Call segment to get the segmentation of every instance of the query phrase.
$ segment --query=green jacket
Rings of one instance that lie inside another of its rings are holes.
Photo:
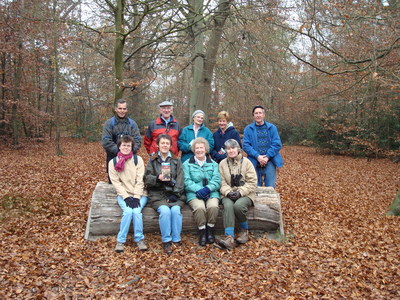
[[[202,167],[198,165],[193,157],[183,163],[184,177],[184,184],[186,193],[187,201],[188,202],[196,198],[196,192],[204,187],[203,184],[205,178],[209,182],[205,185],[211,190],[210,198],[220,198],[219,188],[220,190],[221,180],[220,175],[218,169],[218,164],[209,157],[207,156],[206,161]]]

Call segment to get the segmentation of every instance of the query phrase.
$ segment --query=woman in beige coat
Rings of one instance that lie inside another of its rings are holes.
[[[235,217],[239,222],[239,226],[240,230],[236,238],[237,243],[242,244],[248,242],[248,223],[246,214],[250,206],[252,206],[255,198],[255,192],[257,185],[257,175],[254,167],[250,160],[242,156],[239,143],[233,139],[229,139],[223,144],[227,153],[227,158],[223,159],[219,165],[219,170],[221,177],[221,186],[220,191],[224,208],[223,217],[225,232],[225,239],[220,241],[220,245],[228,249],[233,249],[236,245],[234,237]]]

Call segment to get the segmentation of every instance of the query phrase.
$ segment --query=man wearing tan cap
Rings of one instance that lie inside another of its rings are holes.
[[[177,156],[179,152],[177,143],[179,135],[181,131],[181,126],[179,122],[172,116],[173,110],[173,103],[167,100],[159,103],[159,115],[157,119],[152,121],[149,125],[146,131],[144,139],[144,145],[149,155],[151,155],[158,151],[158,148],[156,144],[157,137],[161,134],[166,134],[172,137],[172,141],[171,152]]]

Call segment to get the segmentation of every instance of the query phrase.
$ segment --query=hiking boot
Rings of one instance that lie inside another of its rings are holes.
[[[230,250],[234,249],[236,245],[233,237],[229,235],[228,234],[225,238],[225,239],[219,241],[220,246],[224,247],[225,248]]]
[[[199,245],[201,246],[205,246],[206,244],[206,229],[202,229],[200,230],[199,231]]]
[[[172,243],[170,242],[165,242],[167,243],[163,243],[163,247],[164,253],[168,254],[166,255],[170,255],[172,254],[172,250],[171,247]]]
[[[145,240],[141,240],[137,242],[136,243],[136,244],[139,250],[142,251],[146,251],[147,249],[147,247],[144,241]]]
[[[124,252],[124,243],[117,242],[115,249],[115,251],[119,253]]]
[[[212,244],[215,242],[215,239],[213,231],[213,227],[208,226],[206,227],[207,239],[207,243]]]
[[[242,230],[244,229],[240,230],[236,239],[236,240],[238,243],[242,244],[246,243],[249,240],[248,235],[248,230]]]

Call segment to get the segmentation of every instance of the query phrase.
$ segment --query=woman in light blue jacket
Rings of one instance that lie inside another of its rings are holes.
[[[209,145],[209,148],[212,149],[214,148],[214,141],[212,132],[204,125],[204,112],[200,110],[196,110],[192,115],[193,123],[183,128],[182,132],[178,139],[178,146],[182,153],[181,159],[183,164],[184,162],[194,155],[192,148],[193,140],[198,137],[202,137],[206,139]],[[210,151],[208,149],[208,154]]]
[[[203,138],[199,137],[194,140],[192,144],[192,149],[194,156],[184,162],[183,166],[184,174],[184,182],[187,200],[188,203],[193,210],[194,218],[199,230],[199,245],[204,246],[208,243],[214,243],[215,239],[213,229],[216,223],[219,209],[219,199],[220,195],[219,191],[221,183],[221,180],[218,168],[218,164],[206,155],[210,149],[208,142]]]

